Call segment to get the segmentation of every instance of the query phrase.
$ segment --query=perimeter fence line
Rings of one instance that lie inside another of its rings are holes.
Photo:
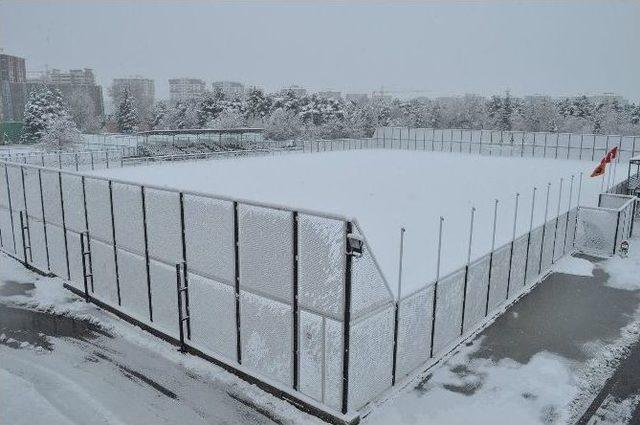
[[[564,204],[562,189],[554,212],[547,185],[544,224],[534,228],[531,214],[528,233],[518,236],[515,229],[519,218],[518,195],[513,219],[514,229],[511,242],[495,247],[497,204],[495,203],[492,251],[472,261],[470,253],[463,267],[440,277],[440,253],[435,280],[414,292],[403,294],[401,265],[397,295],[393,294],[357,220],[329,214],[188,191],[173,190],[34,165],[0,162],[0,247],[33,268],[63,277],[71,290],[188,351],[204,357],[319,416],[335,422],[352,421],[364,407],[395,386],[424,371],[540,282],[558,259],[579,249],[610,256],[633,231],[634,197],[602,193],[598,209],[580,207],[580,184],[571,177],[568,204]],[[470,211],[469,248],[473,242],[474,209]],[[445,220],[440,218],[439,247],[446,236]],[[367,145],[376,139],[360,139],[342,143]],[[536,201],[534,188],[531,212]]]

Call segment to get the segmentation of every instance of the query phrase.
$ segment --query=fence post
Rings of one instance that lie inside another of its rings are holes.
[[[555,262],[555,250],[557,238],[557,234],[559,217],[561,205],[562,192],[563,184],[563,178],[560,178],[559,191],[557,210],[556,218],[555,223],[554,238],[552,250],[552,255],[551,257],[553,265]]]
[[[85,243],[85,234],[89,235],[88,234],[88,230],[84,232],[80,233],[81,261],[83,274],[84,294],[85,302],[90,302],[90,297],[88,287],[88,282],[87,280],[90,276],[93,281],[92,273],[87,274],[87,260],[86,262],[87,255],[90,255],[90,251],[87,251],[87,247]]]
[[[42,180],[41,169],[38,169],[38,176],[39,186],[41,205],[42,215],[43,231],[45,246],[45,251],[47,266],[47,270],[50,270],[50,258],[48,240],[48,233],[46,224],[45,203],[44,205],[43,193]]]
[[[437,258],[436,279],[434,285],[433,310],[432,311],[431,335],[430,350],[430,358],[433,358],[434,350],[435,328],[436,315],[437,303],[437,291],[440,272],[441,250],[442,245],[442,241],[443,225],[444,219],[441,215],[439,222],[438,250]]]
[[[569,201],[565,226],[565,232],[564,236],[562,254],[564,255],[566,252],[566,245],[568,228],[569,220],[569,216],[571,209],[572,196],[574,181],[574,175],[572,175],[570,180]]]
[[[514,222],[513,223],[512,238],[510,250],[509,265],[508,270],[507,283],[506,300],[510,299],[509,298],[510,286],[510,282],[512,269],[513,259],[514,245],[516,237],[517,218],[519,202],[519,193],[516,193],[515,200]]]
[[[475,207],[471,207],[471,212],[469,236],[468,248],[467,253],[467,260],[465,270],[464,282],[463,295],[462,312],[461,323],[460,335],[462,336],[464,332],[464,323],[465,317],[466,303],[468,283],[468,277],[471,255],[472,244],[473,230],[474,219],[475,213]]]
[[[187,318],[186,322],[187,334],[187,339],[191,339],[190,313],[189,296],[188,288],[189,286],[188,271],[186,237],[185,223],[184,202],[184,195],[181,191],[179,194],[180,214],[181,236],[182,259],[184,291],[184,298],[185,310]]]
[[[239,245],[239,231],[238,212],[239,206],[237,201],[233,201],[234,215],[234,265],[235,273],[234,271],[235,303],[236,329],[236,350],[237,360],[239,364],[242,364],[241,339],[241,328],[240,305],[240,286]]]
[[[556,142],[555,159],[559,158],[558,157],[559,143],[559,133],[556,132]]]
[[[405,228],[401,228],[400,237],[399,267],[398,276],[397,297],[395,305],[394,320],[394,333],[393,348],[392,371],[392,386],[394,386],[396,382],[397,359],[398,343],[399,316],[399,312],[401,297],[402,276],[403,260],[403,249]]]
[[[9,167],[5,165],[5,180],[7,191],[7,197],[9,212],[11,228],[13,247],[14,254],[18,255],[16,249],[16,244],[14,216],[12,210],[12,205],[11,192],[9,183],[8,170]]]
[[[146,191],[144,186],[140,186],[141,192],[141,205],[142,209],[143,229],[144,243],[145,261],[147,284],[148,305],[150,322],[153,322],[153,316],[152,293],[151,285],[150,266],[149,252],[148,243],[148,227],[147,223],[146,202]]]
[[[20,166],[21,178],[22,189],[24,208],[24,220],[21,216],[21,224],[23,241],[23,250],[25,254],[24,258],[25,262],[27,262],[26,252],[27,248],[29,252],[29,261],[32,262],[33,260],[32,256],[31,241],[29,224],[28,211],[26,192],[25,180],[24,173],[24,167]],[[28,240],[28,247],[26,245]],[[25,230],[26,232],[26,239],[25,236]]]
[[[494,208],[494,212],[492,232],[492,239],[491,250],[489,260],[489,271],[487,291],[485,309],[485,318],[488,314],[490,297],[491,286],[492,270],[493,258],[495,246],[496,233],[497,217],[497,213],[499,201],[498,199],[495,199]]]
[[[346,221],[345,247],[347,248],[345,254],[345,276],[344,299],[343,335],[342,393],[342,413],[346,414],[348,410],[349,371],[350,339],[351,306],[352,274],[352,255],[348,248],[349,244],[349,238],[353,230],[353,225],[351,221]]]
[[[177,292],[178,314],[179,334],[179,338],[180,346],[179,351],[184,352],[186,351],[186,346],[184,334],[183,324],[185,320],[185,316],[182,309],[182,293],[185,288],[182,285],[182,280],[183,274],[182,267],[184,264],[184,262],[180,262],[175,264],[176,272],[176,286]]]
[[[620,221],[621,213],[619,210],[617,213],[616,228],[614,236],[614,240],[613,245],[612,255],[615,255],[617,247],[617,238],[619,231]]]
[[[292,216],[293,262],[293,298],[292,302],[293,324],[293,386],[294,390],[299,390],[299,339],[299,313],[298,294],[299,290],[298,281],[298,211],[293,211]]]
[[[537,188],[534,186],[532,196],[531,210],[530,219],[530,225],[527,240],[526,258],[525,261],[524,279],[523,286],[525,286],[527,281],[528,264],[530,247],[531,235],[533,227],[533,222],[535,206],[535,199]]]
[[[582,171],[579,175],[579,184],[577,197],[576,208],[576,216],[575,220],[576,222],[574,227],[574,231],[572,243],[572,247],[576,246],[575,245],[575,240],[576,236],[578,219],[579,211],[581,196],[582,181],[583,177]]]
[[[62,178],[62,174],[59,170],[58,174],[59,188],[59,193],[61,205],[61,214],[64,237],[65,249],[66,266],[67,270],[67,276],[68,280],[71,280],[70,273],[70,268],[68,250],[68,240],[66,224],[64,202],[63,189]]]
[[[545,209],[542,234],[541,247],[540,251],[539,268],[538,274],[540,274],[542,270],[542,263],[544,250],[544,246],[546,229],[546,224],[548,216],[548,210],[550,191],[551,184],[550,181],[547,185],[547,191],[546,198]]]
[[[113,249],[114,257],[114,265],[116,284],[117,293],[118,305],[121,306],[121,296],[119,276],[118,259],[115,224],[113,197],[112,182],[110,179],[108,182],[110,209],[112,232]]]

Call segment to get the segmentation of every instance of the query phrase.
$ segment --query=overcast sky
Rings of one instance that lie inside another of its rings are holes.
[[[194,77],[206,80],[236,80],[274,90],[295,83],[313,90],[332,89],[347,92],[370,92],[384,87],[401,95],[443,96],[468,93],[491,94],[509,89],[517,95],[538,93],[555,95],[612,92],[640,101],[640,2],[505,2],[444,2],[376,3],[344,1],[291,3],[257,2],[58,2],[24,2],[0,0],[0,45],[6,53],[26,57],[28,70],[93,67],[102,86],[110,86],[112,78],[137,74],[155,79],[158,98],[168,96],[168,77]]]

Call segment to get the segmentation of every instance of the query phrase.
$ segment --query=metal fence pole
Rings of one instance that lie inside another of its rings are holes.
[[[399,317],[399,311],[401,298],[402,280],[403,257],[405,228],[401,228],[400,237],[399,266],[398,276],[397,297],[395,304],[394,321],[393,355],[392,364],[392,386],[394,386],[396,382],[397,361],[398,341]]]
[[[184,195],[181,191],[179,194],[180,214],[181,238],[181,244],[183,268],[183,281],[184,285],[183,289],[184,293],[184,299],[186,318],[187,339],[191,339],[190,313],[189,292],[188,290],[189,286],[187,257],[186,231],[184,205]]]
[[[437,256],[436,279],[434,285],[434,293],[432,315],[431,331],[430,354],[430,358],[433,358],[434,350],[435,326],[436,319],[437,299],[437,291],[440,272],[441,253],[443,228],[444,218],[441,216],[439,220],[438,252]]]
[[[464,282],[462,311],[461,322],[460,335],[463,335],[464,331],[464,325],[466,305],[468,282],[468,275],[471,257],[472,244],[473,234],[473,228],[475,212],[475,207],[471,208],[470,220],[469,235],[467,255],[467,260],[465,270]]]
[[[62,174],[59,170],[58,174],[59,188],[59,192],[61,208],[61,214],[64,237],[65,249],[66,266],[67,270],[67,276],[68,280],[71,280],[70,274],[70,270],[68,245],[68,240],[66,224],[64,202],[63,189],[62,178]]]
[[[350,340],[351,303],[352,279],[352,255],[347,248],[345,255],[345,275],[344,298],[343,336],[342,389],[342,413],[346,414],[348,410],[349,370]],[[353,230],[353,225],[350,221],[346,221],[345,247],[349,247],[349,238]]]
[[[554,238],[552,250],[552,264],[555,263],[555,250],[557,238],[558,223],[559,219],[561,204],[562,194],[563,182],[563,178],[560,178],[559,191],[557,208],[557,212],[555,222]]]
[[[509,265],[508,270],[507,283],[506,300],[510,299],[509,298],[511,276],[513,261],[514,245],[516,237],[517,217],[518,213],[519,197],[519,193],[516,193],[515,200],[515,206],[513,226],[511,243],[510,250]]]
[[[234,270],[235,306],[236,330],[236,356],[238,364],[242,364],[241,335],[240,299],[240,269],[239,260],[240,256],[239,251],[239,210],[238,202],[234,201],[233,203],[234,215]]]
[[[540,254],[539,265],[539,269],[538,274],[540,274],[542,270],[542,262],[544,250],[544,246],[546,229],[546,224],[548,216],[548,210],[550,191],[551,184],[550,181],[547,185],[547,190],[545,208],[544,218],[542,230],[542,236]]]
[[[530,218],[530,225],[527,240],[526,256],[525,261],[524,279],[523,286],[526,285],[527,279],[528,264],[530,247],[531,235],[533,228],[533,222],[535,206],[535,199],[537,188],[533,187],[532,198]]]
[[[9,183],[8,170],[9,166],[5,165],[5,179],[7,191],[7,199],[10,219],[12,238],[14,255],[15,253],[17,256],[16,245],[15,228],[14,217],[12,209],[12,200],[10,187]]]
[[[293,210],[292,217],[293,261],[293,297],[292,301],[293,325],[293,389],[298,390],[299,388],[299,335],[299,313],[298,294],[299,290],[298,279],[298,212]]]
[[[153,322],[153,314],[152,291],[151,283],[149,250],[148,243],[148,227],[147,223],[146,202],[146,190],[144,186],[140,186],[141,192],[141,205],[142,209],[143,229],[144,246],[145,260],[146,276],[147,290],[148,302],[149,318],[150,322]]]
[[[489,271],[487,291],[485,309],[485,317],[488,315],[491,287],[492,270],[494,250],[495,250],[496,229],[497,221],[497,213],[499,201],[498,199],[495,199],[494,208],[494,212],[492,232],[492,239],[491,250],[489,260]]]
[[[50,264],[50,257],[48,239],[48,233],[46,223],[45,205],[43,197],[43,191],[41,170],[38,168],[38,176],[40,197],[41,203],[42,217],[43,229],[43,233],[45,245],[45,251],[47,267],[47,271],[51,269]]]
[[[572,198],[574,181],[574,175],[572,175],[570,181],[569,197],[569,201],[565,226],[565,231],[563,245],[562,254],[564,255],[566,252],[567,233],[568,231],[569,217],[571,209]]]
[[[114,265],[116,284],[117,293],[118,305],[121,306],[121,295],[119,274],[118,259],[115,224],[114,208],[113,197],[112,182],[110,179],[108,182],[110,209],[112,232],[113,249],[114,259]]]

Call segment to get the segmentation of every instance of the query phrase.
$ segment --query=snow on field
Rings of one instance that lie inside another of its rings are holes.
[[[514,218],[515,194],[520,192],[517,222],[517,236],[529,230],[533,186],[537,187],[534,214],[534,227],[544,222],[547,193],[547,183],[551,183],[549,195],[548,217],[554,217],[558,209],[560,179],[564,178],[560,213],[568,211],[570,179],[574,175],[572,207],[577,203],[579,173],[583,173],[581,205],[596,205],[603,179],[588,177],[595,165],[589,162],[525,158],[507,158],[433,152],[371,150],[289,155],[167,164],[97,171],[93,174],[152,185],[203,192],[355,217],[361,225],[391,287],[395,291],[397,278],[400,228],[405,227],[405,256],[403,272],[403,294],[435,280],[439,216],[444,218],[441,276],[462,266],[466,261],[471,206],[476,206],[472,253],[472,260],[488,252],[491,246],[494,200],[498,199],[496,247],[511,240]],[[626,173],[620,167],[614,180],[620,181]]]

